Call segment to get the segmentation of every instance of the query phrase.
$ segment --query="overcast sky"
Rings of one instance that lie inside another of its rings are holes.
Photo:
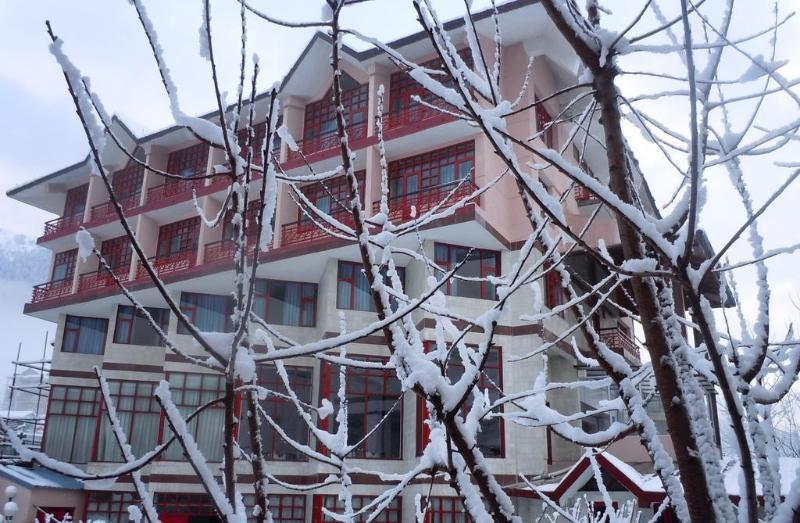
[[[0,96],[3,105],[0,133],[0,227],[33,236],[41,234],[42,222],[52,216],[7,198],[6,190],[82,159],[88,149],[58,67],[49,53],[44,21],[49,18],[56,33],[65,41],[65,50],[92,82],[92,88],[100,94],[108,111],[118,113],[135,133],[149,132],[172,124],[165,95],[134,11],[127,0],[41,1],[4,0],[0,2]],[[165,56],[177,84],[182,107],[189,113],[203,113],[214,107],[207,63],[198,56],[198,34],[202,4],[200,0],[145,1],[165,50]],[[314,30],[289,30],[276,27],[250,17],[248,46],[260,55],[263,74],[260,84],[263,90],[284,76],[311,36]],[[343,22],[387,41],[419,30],[410,0],[377,0],[350,10]],[[223,78],[233,94],[238,67],[239,35],[238,3],[233,0],[214,0],[212,26],[217,37],[214,43]],[[718,172],[708,182],[713,191],[703,218],[715,247],[740,223],[740,206]],[[770,262],[776,312],[772,323],[781,328],[800,316],[790,300],[800,296],[796,258],[780,258]],[[800,188],[794,187],[766,214],[762,231],[769,249],[800,240],[796,206],[800,203]],[[254,4],[290,20],[310,20],[320,16],[321,0],[254,0]],[[734,21],[734,34],[748,35],[771,20],[766,1],[738,2],[742,10]],[[787,173],[768,164],[756,164],[747,177],[757,201],[762,201]],[[664,163],[651,149],[643,148],[639,159],[657,193],[675,185],[657,176]],[[779,56],[791,57],[800,47],[800,25],[793,19],[781,33]],[[679,126],[687,122],[688,110],[670,104],[652,110],[666,121]],[[652,87],[665,90],[664,82],[640,77],[624,78],[623,86],[638,91]],[[631,7],[641,3],[628,0],[608,2],[622,24],[632,18]],[[434,1],[443,19],[462,14],[462,0]],[[776,123],[790,115],[797,116],[797,108],[785,102],[767,105]],[[745,272],[741,286],[750,313],[754,303],[754,289]],[[800,77],[800,64],[795,63],[781,70],[789,78]],[[730,253],[733,260],[749,257],[744,243]],[[722,76],[735,79],[743,72],[734,66]],[[783,12],[797,4],[791,0],[778,2]],[[638,67],[635,58],[626,64],[632,71]],[[476,9],[488,5],[488,0],[474,2]],[[768,53],[763,39],[756,45]],[[664,58],[663,68],[676,65]],[[654,66],[651,56],[644,65]],[[678,2],[660,2],[671,7]]]

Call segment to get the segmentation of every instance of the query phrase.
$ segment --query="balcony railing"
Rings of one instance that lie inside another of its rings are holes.
[[[51,220],[45,223],[43,235],[39,240],[47,239],[74,231],[76,231],[83,220],[83,213],[79,213],[71,216],[65,216]]]
[[[600,338],[610,349],[626,358],[628,361],[636,364],[640,363],[639,349],[635,343],[628,334],[618,327],[599,330]]]
[[[384,114],[383,125],[384,131],[388,131],[414,125],[422,125],[436,121],[443,123],[457,119],[454,115],[435,109],[438,108],[452,111],[455,109],[440,99],[434,99],[426,102],[435,107],[421,104],[417,104],[399,111]]]
[[[188,179],[184,180],[170,181],[161,185],[154,187],[148,189],[146,202],[149,204],[168,200],[177,196],[191,193],[192,189],[203,185],[203,179]]]
[[[441,204],[440,210],[450,207],[468,196],[477,190],[477,186],[471,181],[456,180],[456,181],[428,188],[408,194],[393,196],[389,197],[389,218],[396,222],[409,220],[419,216]],[[374,202],[373,209],[376,214],[380,209],[380,202]]]
[[[591,202],[596,199],[593,193],[585,186],[581,184],[576,184],[573,189],[574,197],[577,202]]]
[[[195,266],[196,262],[196,249],[194,248],[177,252],[167,256],[157,256],[148,258],[148,260],[158,276],[162,276],[182,271]],[[136,279],[144,279],[148,278],[148,274],[143,264],[140,261],[137,266]]]
[[[110,200],[106,202],[92,207],[90,219],[91,222],[104,222],[108,220],[118,218],[117,214],[113,204]],[[125,212],[128,211],[139,206],[140,198],[140,194],[138,193],[118,201]]]
[[[104,268],[99,270],[86,273],[80,275],[78,287],[79,292],[115,286],[114,278]],[[119,267],[112,270],[120,281],[125,282],[129,280],[129,267]]]
[[[288,153],[287,161],[301,160],[305,154],[305,156],[320,152],[334,149],[340,147],[340,140],[337,132],[329,132],[313,138],[305,140],[297,141],[298,151],[289,150]],[[347,131],[349,140],[351,141],[362,139],[367,136],[367,126],[365,121],[358,124],[348,126]]]
[[[47,282],[34,286],[31,303],[39,303],[59,297],[68,295],[72,293],[72,286],[73,282],[72,277],[65,279]]]
[[[308,219],[298,221],[285,224],[282,227],[282,246],[286,246],[314,241],[327,237],[331,237],[318,224]],[[355,226],[351,215],[348,211],[340,211],[331,215],[335,219],[345,225],[351,227]],[[317,223],[322,223],[318,219]]]

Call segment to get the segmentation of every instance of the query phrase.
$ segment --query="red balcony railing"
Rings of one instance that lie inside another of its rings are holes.
[[[288,150],[288,154],[287,161],[301,160],[305,154],[305,156],[324,151],[334,149],[339,147],[340,143],[339,137],[337,132],[329,132],[310,139],[297,141],[299,151]],[[362,139],[367,136],[367,128],[366,121],[358,124],[348,126],[347,130],[349,140],[351,141]]]
[[[573,189],[574,196],[577,202],[590,202],[595,199],[594,194],[585,186],[581,184],[576,184]]]
[[[424,189],[416,192],[403,195],[391,196],[389,200],[389,218],[396,222],[409,220],[419,216],[441,204],[440,210],[450,207],[468,196],[477,190],[477,186],[470,180],[458,180],[449,183]],[[373,208],[376,213],[380,210],[380,202],[374,202]]]
[[[205,245],[204,250],[204,263],[209,264],[228,261],[232,261],[236,246],[234,241],[228,240],[221,240],[219,241],[210,243]]]
[[[148,189],[146,203],[152,203],[169,200],[180,195],[187,195],[191,193],[192,189],[201,187],[203,184],[203,179],[188,179],[186,180],[168,181],[167,183],[154,187]]]
[[[282,246],[286,246],[313,241],[330,236],[315,223],[309,219],[298,221],[282,225]],[[331,215],[331,216],[345,225],[351,227],[355,226],[351,215],[346,211],[341,211]]]
[[[114,207],[111,201],[106,202],[92,207],[90,218],[91,222],[104,222],[118,217]],[[123,210],[128,211],[139,206],[140,198],[140,194],[137,193],[121,200],[119,202],[123,209]]]
[[[43,235],[40,240],[46,239],[75,231],[77,230],[83,219],[83,213],[79,213],[74,215],[57,218],[49,221],[45,223]]]
[[[167,256],[155,257],[147,258],[158,276],[162,276],[182,271],[195,266],[196,262],[196,249],[193,248],[177,252]],[[141,262],[139,262],[137,268],[136,279],[144,279],[148,278],[148,274]]]
[[[453,111],[455,109],[440,99],[435,99],[428,102],[432,107],[421,104],[417,104],[399,111],[384,114],[383,125],[384,131],[388,131],[412,125],[421,125],[438,121],[441,123],[457,119],[454,115],[438,110],[437,108]]]
[[[65,279],[47,282],[34,286],[31,303],[39,303],[59,297],[71,294],[72,292],[72,277]]]
[[[80,275],[78,287],[79,292],[115,286],[114,278],[104,268],[99,270],[86,273]],[[120,281],[124,282],[129,279],[129,267],[119,267],[112,270]]]
[[[601,329],[599,334],[601,341],[605,343],[610,349],[626,358],[630,362],[638,365],[640,361],[639,349],[629,335],[620,328],[615,326],[615,328]]]

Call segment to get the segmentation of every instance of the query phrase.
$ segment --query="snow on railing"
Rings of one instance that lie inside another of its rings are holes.
[[[40,240],[46,239],[68,233],[76,231],[78,227],[82,222],[83,218],[83,212],[70,216],[64,216],[45,222],[43,235]]]
[[[39,303],[59,297],[71,294],[73,283],[72,277],[65,279],[47,282],[34,286],[33,290],[31,303]]]

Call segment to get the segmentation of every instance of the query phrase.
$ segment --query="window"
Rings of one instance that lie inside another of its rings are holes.
[[[131,160],[126,167],[121,170],[114,173],[112,179],[112,186],[117,200],[121,202],[130,198],[135,199],[138,204],[138,197],[141,193],[144,173],[144,166],[137,163]]]
[[[427,499],[428,503],[425,513],[424,523],[465,523],[473,521],[465,512],[460,498],[452,497],[432,497]]]
[[[131,492],[96,491],[87,493],[85,521],[104,521],[107,523],[128,523],[129,519],[128,507],[132,505],[138,505],[139,501],[135,493]]]
[[[272,494],[268,496],[269,506],[273,523],[305,523],[305,515],[306,497],[303,495],[281,494]]]
[[[88,462],[91,452],[92,443],[95,437],[99,400],[99,394],[96,388],[72,386],[52,385],[49,397],[44,448],[48,455],[53,458],[75,464],[84,464]]]
[[[110,398],[115,406],[120,424],[126,435],[134,455],[141,456],[153,449],[157,439],[161,410],[154,395],[155,384],[151,382],[117,381],[108,381]],[[123,461],[122,453],[107,419],[103,413],[97,449],[97,462],[118,462]]]
[[[160,492],[155,494],[155,508],[160,516],[167,516],[161,521],[176,521],[172,518],[186,516],[188,522],[194,517],[201,521],[218,521],[216,512],[210,499],[207,494],[183,493],[162,493]]]
[[[65,352],[100,355],[104,353],[104,348],[107,330],[108,320],[101,318],[96,318],[72,316],[66,316],[61,352]]]
[[[303,140],[309,140],[336,132],[337,127],[335,106],[333,100],[332,87],[321,100],[307,105],[305,111]],[[342,92],[341,100],[345,110],[346,122],[352,126],[357,126],[365,123],[367,119],[369,90],[367,84],[360,85],[353,79],[344,73],[341,78]]]
[[[465,142],[459,144],[407,158],[390,162],[388,170],[390,195],[393,200],[399,198],[420,193],[426,193],[437,189],[441,191],[443,198],[462,179],[472,180],[475,159],[474,142]]]
[[[120,237],[108,240],[102,242],[100,251],[107,264],[114,272],[123,271],[130,268],[131,258],[131,251],[130,240],[126,234]],[[104,271],[101,267],[100,271]]]
[[[559,272],[555,269],[550,269],[545,276],[545,298],[547,307],[552,309],[561,305],[564,303],[565,292],[561,282],[561,277]]]
[[[307,444],[309,439],[309,433],[307,425],[299,416],[295,406],[287,399],[270,393],[265,399],[259,402],[264,411],[277,423],[290,438],[302,444]],[[277,433],[267,421],[262,418],[261,427],[261,433],[265,456],[271,460],[299,461],[307,459],[304,455],[292,447]],[[291,387],[301,401],[310,405],[312,396],[313,372],[311,367],[285,366]],[[259,385],[280,394],[288,394],[274,367],[259,367]],[[251,449],[251,443],[249,433],[249,419],[245,412],[241,419],[240,438],[240,445],[247,450]]]
[[[246,242],[251,244],[255,243],[255,239],[258,231],[258,225],[257,221],[259,209],[259,200],[251,200],[248,204],[248,208],[245,214],[246,222]],[[236,238],[236,229],[233,223],[233,218],[235,214],[234,209],[227,209],[223,223],[222,241],[227,242],[233,242]]]
[[[233,328],[231,316],[233,312],[233,299],[229,296],[225,296],[182,292],[180,306],[181,310],[200,331],[209,332],[231,332]],[[178,334],[187,334],[188,332],[182,323],[178,323]]]
[[[329,510],[340,514],[344,511],[344,507],[338,496],[332,495],[319,495],[314,497],[314,511],[312,522],[317,523],[327,522],[335,520],[325,515],[322,509],[323,507]],[[399,495],[375,518],[371,521],[378,523],[399,523],[401,520],[401,509],[402,503]],[[352,504],[354,511],[357,511],[371,502],[373,498],[366,496],[360,496],[354,495],[352,498]],[[360,523],[366,521],[369,513],[365,516],[363,515],[356,518],[355,521]]]
[[[392,369],[358,368],[347,368],[346,381],[346,388],[348,403],[348,444],[354,444],[360,441],[371,431],[375,429],[366,441],[353,451],[352,457],[367,458],[401,459],[402,417],[401,385]],[[321,393],[331,401],[334,406],[338,406],[339,370],[331,364],[323,362],[321,369]],[[385,362],[385,359],[360,356],[362,360]],[[332,415],[321,423],[324,427],[334,419]]]
[[[168,257],[179,253],[196,251],[198,241],[200,220],[198,216],[190,219],[180,221],[165,225],[160,227],[156,258]]]
[[[196,409],[212,400],[219,398],[224,394],[224,377],[220,375],[192,373],[170,372],[168,378],[173,401],[184,419]],[[187,424],[190,432],[195,439],[201,451],[208,461],[215,462],[222,461],[224,414],[223,404],[219,403],[206,409]],[[163,454],[162,459],[173,461],[183,460],[183,450],[178,442],[173,442]],[[162,441],[166,441],[172,434],[166,419],[162,423],[163,429]]]
[[[537,129],[540,132],[552,123],[553,119],[542,103],[536,105],[535,110],[535,114]],[[546,147],[553,149],[556,144],[556,125],[551,125],[540,136]]]
[[[71,280],[74,274],[77,253],[77,249],[58,253],[54,257],[53,267],[51,277],[51,281],[56,282],[66,280]]]
[[[319,210],[339,219],[338,217],[344,214],[350,213],[350,187],[345,175],[341,175],[322,182],[317,182],[303,186],[302,192]],[[362,170],[355,173],[362,202],[365,188],[365,171]],[[310,223],[310,219],[302,209],[298,208],[299,220]]]
[[[368,311],[374,312],[376,310],[372,295],[372,290],[363,271],[363,266],[359,263],[344,261],[338,261],[337,288],[337,309]],[[405,269],[401,267],[396,267],[401,282],[405,285]],[[384,275],[385,284],[389,284],[385,265],[381,271]],[[396,300],[392,297],[391,301],[393,310],[397,308]]]
[[[275,280],[256,280],[253,307],[253,311],[268,323],[278,325],[285,325],[311,327],[315,326],[316,314],[317,285],[312,283],[292,282],[287,282]]]
[[[185,177],[205,175],[208,161],[208,145],[204,143],[200,143],[186,148],[171,152],[168,157],[167,164],[167,172]],[[176,183],[175,179],[171,178],[167,178],[165,183]]]
[[[478,445],[486,458],[500,458],[504,456],[504,429],[502,419],[496,417],[483,420],[477,439]],[[481,390],[486,390],[491,401],[497,401],[500,396],[498,389],[502,390],[502,349],[491,345],[487,360],[477,386]],[[428,426],[425,422],[429,416],[424,400],[417,398],[417,454],[421,455],[428,441]],[[458,350],[452,350],[447,364],[446,375],[451,383],[455,383],[464,374],[464,368]],[[462,414],[466,414],[471,404],[471,397],[462,406]],[[428,350],[432,347],[432,343],[426,341],[426,346]]]
[[[500,268],[500,252],[481,249],[474,249],[470,252],[470,248],[436,243],[434,256],[436,264],[446,271],[451,270],[468,256],[467,260],[458,270],[455,277],[450,279],[444,288],[446,295],[485,299],[495,299],[496,295],[494,285],[487,281],[472,281],[458,278],[458,276],[466,278],[485,278],[498,275]]]
[[[413,111],[418,110],[432,115],[439,114],[435,109],[428,108],[415,100],[415,96],[432,105],[441,106],[440,99],[431,92],[425,89],[405,71],[399,71],[392,74],[390,78],[390,88],[389,105],[392,113],[399,113],[405,111]],[[439,57],[419,65],[427,69],[443,70],[443,63]],[[473,64],[471,54],[467,48],[458,52],[461,57],[470,68]],[[452,86],[452,81],[446,76],[447,80],[440,82],[446,86]],[[427,116],[413,119],[420,120]]]
[[[114,343],[151,346],[164,346],[164,342],[160,335],[153,328],[143,314],[137,311],[135,307],[131,306],[120,305],[117,310],[114,337]],[[162,330],[166,332],[169,320],[169,310],[160,308],[145,308]]]
[[[66,217],[72,217],[84,213],[88,189],[88,184],[85,184],[68,190],[66,194],[64,211],[63,216]]]

